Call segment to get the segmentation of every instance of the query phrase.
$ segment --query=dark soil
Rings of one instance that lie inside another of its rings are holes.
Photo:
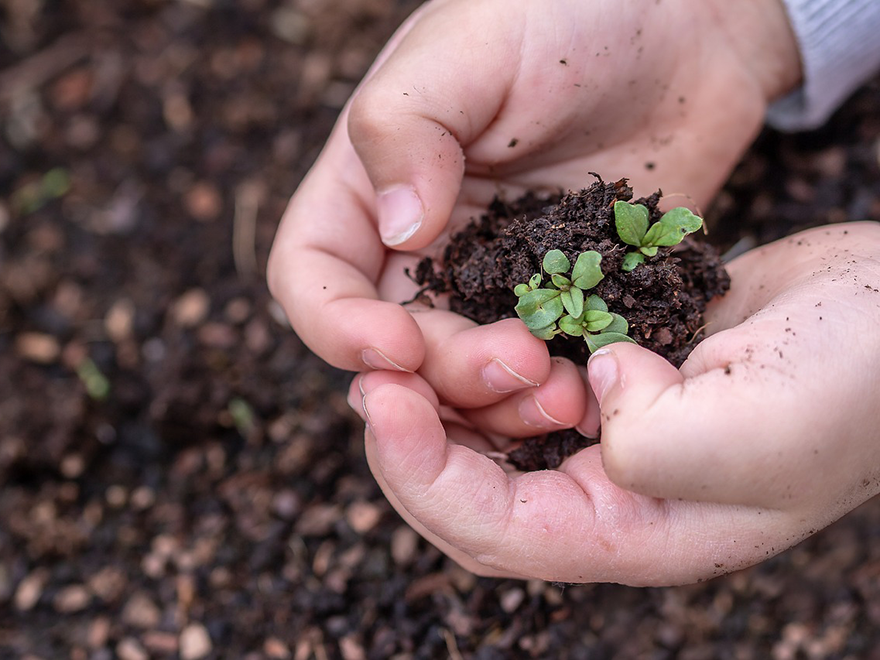
[[[517,299],[512,289],[541,270],[542,257],[551,249],[560,249],[573,264],[579,254],[592,249],[602,255],[601,267],[605,276],[592,291],[605,301],[610,311],[621,315],[629,321],[629,335],[641,345],[665,357],[679,367],[701,337],[702,316],[709,300],[726,292],[731,283],[715,247],[689,236],[679,246],[659,248],[658,254],[628,273],[621,269],[624,255],[633,249],[621,241],[615,228],[613,206],[616,201],[632,201],[633,193],[625,179],[607,184],[596,174],[597,181],[583,191],[542,199],[531,193],[509,204],[496,198],[487,213],[451,237],[438,268],[429,256],[419,263],[414,278],[428,293],[448,294],[449,308],[483,325],[513,316]],[[507,455],[515,468],[528,471],[558,467],[565,458],[598,441],[585,438],[575,431],[567,430],[529,438]],[[566,357],[578,364],[585,364],[589,353],[584,341],[561,334],[549,341],[550,354]],[[657,207],[663,192],[634,201],[648,207],[652,224],[663,214]]]
[[[0,658],[97,660],[163,658],[319,659],[494,658],[626,659],[849,658],[876,660],[880,640],[880,500],[874,500],[804,543],[754,568],[688,588],[636,589],[607,585],[560,588],[546,583],[473,578],[419,539],[388,506],[365,465],[361,423],[344,402],[349,378],[311,355],[284,323],[261,281],[269,246],[285,202],[314,160],[344,102],[391,31],[416,3],[373,0],[48,0],[3,3],[0,13]],[[864,88],[823,131],[795,137],[767,131],[747,155],[708,214],[712,240],[748,247],[822,222],[880,218],[880,80]],[[33,204],[33,186],[55,167],[67,172],[71,189]],[[86,357],[103,376],[110,390],[102,397]]]
[[[612,207],[616,201],[631,201],[634,195],[626,180],[606,184],[597,176],[598,181],[582,191],[540,200],[532,194],[508,204],[496,199],[487,213],[450,238],[438,269],[430,256],[418,264],[415,280],[432,293],[448,293],[450,309],[483,324],[514,316],[517,299],[512,289],[541,270],[542,257],[552,249],[562,250],[573,264],[579,254],[592,249],[602,255],[601,268],[605,276],[591,292],[603,299],[611,310],[628,320],[632,339],[665,357],[679,367],[699,340],[706,303],[729,289],[729,279],[715,247],[688,237],[678,246],[661,248],[658,254],[630,272],[620,270],[625,253],[632,250],[617,236]],[[560,334],[549,342],[550,354],[569,358],[584,365],[589,354],[585,342]],[[634,201],[649,208],[651,224],[662,216],[657,204],[663,193]]]

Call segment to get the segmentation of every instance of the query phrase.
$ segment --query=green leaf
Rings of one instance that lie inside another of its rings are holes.
[[[538,338],[546,341],[551,339],[558,333],[555,322],[544,327],[535,329],[530,329],[531,334],[532,334]]]
[[[655,246],[644,246],[639,248],[641,253],[649,257],[652,257],[656,255],[659,249]]]
[[[661,223],[670,223],[685,229],[688,234],[695,232],[702,228],[703,224],[702,218],[696,215],[685,207],[676,207],[663,215],[660,220]]]
[[[546,272],[552,274],[558,274],[567,272],[571,267],[569,259],[565,256],[563,252],[557,249],[548,251],[544,256],[543,261],[543,267]]]
[[[566,290],[571,287],[572,283],[568,278],[562,275],[558,274],[552,274],[551,279],[552,283],[557,287],[562,290]]]
[[[592,294],[586,299],[585,304],[585,308],[588,310],[594,310],[598,311],[607,312],[608,310],[607,304],[598,295]]]
[[[563,305],[560,299],[560,290],[537,289],[527,293],[520,298],[515,310],[519,316],[530,330],[542,328],[555,322],[563,314]]]
[[[109,381],[90,358],[86,358],[77,366],[76,371],[78,376],[85,387],[87,394],[93,399],[97,401],[102,401],[107,398],[111,390],[111,386]]]
[[[640,252],[630,252],[625,255],[622,264],[621,269],[626,272],[630,272],[645,261],[645,256]],[[642,251],[650,248],[640,248]]]
[[[615,223],[618,235],[623,242],[637,247],[643,244],[643,239],[648,229],[649,219],[649,210],[642,204],[632,204],[622,201],[616,201],[614,207]]]
[[[580,320],[569,315],[564,315],[559,321],[559,329],[563,332],[571,336],[577,337],[583,335],[583,326]]]
[[[613,316],[607,312],[603,312],[595,310],[588,310],[584,312],[584,327],[589,332],[598,332],[604,329],[613,322]]]
[[[576,318],[580,317],[584,311],[584,295],[582,290],[576,287],[573,287],[567,291],[564,291],[561,295],[561,300],[566,311],[572,316]]]
[[[633,339],[623,334],[611,332],[607,332],[607,333],[585,336],[590,353],[594,352],[600,348],[610,344],[619,342],[636,343]]]
[[[542,278],[540,273],[535,273],[530,279],[528,285],[530,290],[534,290],[540,287],[542,282]]]
[[[521,297],[527,293],[531,290],[527,284],[519,284],[514,288],[514,292],[517,297]]]
[[[696,231],[702,227],[702,219],[692,213],[688,208],[678,207],[663,215],[660,220],[649,228],[642,241],[642,246],[673,246],[679,244],[685,236]]]
[[[574,285],[583,290],[588,290],[596,286],[604,277],[600,265],[602,257],[598,252],[590,250],[582,253],[578,256],[574,267],[572,271],[572,280]]]
[[[611,313],[612,321],[606,328],[602,330],[603,334],[611,332],[611,333],[628,334],[628,323],[624,317],[615,313]]]

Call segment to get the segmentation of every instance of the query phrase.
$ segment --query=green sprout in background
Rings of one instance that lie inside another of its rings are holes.
[[[597,251],[588,251],[578,255],[573,269],[568,258],[559,250],[551,250],[544,255],[542,269],[551,277],[544,288],[541,272],[533,275],[527,283],[516,285],[514,292],[520,300],[514,309],[533,335],[541,339],[548,340],[561,333],[584,339],[591,353],[608,344],[621,341],[634,342],[627,334],[629,325],[622,316],[609,312],[606,304],[598,295],[585,293],[597,285],[605,277],[600,267],[602,256]]]
[[[645,257],[652,257],[656,255],[659,247],[678,245],[687,235],[701,229],[703,220],[684,207],[677,207],[664,214],[659,220],[649,227],[649,209],[641,204],[632,204],[618,200],[614,205],[615,224],[620,239],[625,243],[639,249],[625,254],[622,270],[629,272],[645,261]]]
[[[35,212],[53,200],[61,198],[70,190],[71,184],[70,176],[67,170],[60,167],[49,169],[38,181],[33,181],[14,192],[12,200],[13,206],[24,216]]]
[[[111,387],[109,381],[90,358],[85,358],[77,367],[76,371],[79,378],[83,384],[89,397],[96,401],[103,401],[109,396]]]

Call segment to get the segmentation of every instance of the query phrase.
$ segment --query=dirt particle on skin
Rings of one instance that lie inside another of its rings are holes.
[[[561,64],[567,66],[568,64],[567,60],[565,59],[560,59],[559,62]]]
[[[653,162],[650,161],[645,163],[645,167],[648,171],[653,170],[656,166],[657,165]]]
[[[516,147],[519,142],[518,138],[515,138],[515,137],[510,140],[508,144],[508,148],[512,148]]]

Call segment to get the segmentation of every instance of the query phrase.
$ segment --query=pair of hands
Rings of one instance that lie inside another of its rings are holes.
[[[705,205],[760,128],[768,101],[794,87],[799,75],[796,49],[778,0],[742,3],[632,2],[557,0],[551,3],[435,0],[414,14],[389,43],[341,118],[317,163],[290,202],[270,257],[269,284],[305,343],[336,367],[362,372],[352,383],[351,401],[367,422],[367,456],[375,476],[392,504],[418,531],[466,567],[480,574],[534,577],[568,582],[685,583],[745,566],[785,549],[880,491],[877,389],[880,305],[880,231],[875,224],[857,224],[814,230],[749,253],[730,264],[733,289],[706,314],[709,333],[680,371],[636,345],[614,345],[592,357],[589,368],[556,358],[515,319],[481,327],[444,309],[406,310],[398,304],[415,290],[403,270],[437,249],[451,232],[479,214],[497,191],[511,198],[530,188],[583,187],[591,170],[610,180],[627,176],[638,193],[683,191]],[[570,427],[594,436],[602,424],[602,444],[580,452],[554,471],[510,476],[484,454],[536,433]]]

